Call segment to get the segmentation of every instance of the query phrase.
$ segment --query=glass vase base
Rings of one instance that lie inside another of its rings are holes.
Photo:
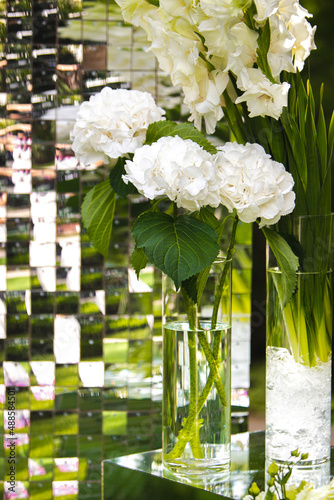
[[[331,479],[330,468],[330,458],[322,460],[314,461],[305,460],[297,463],[295,462],[284,461],[278,460],[271,456],[266,455],[265,466],[265,470],[267,471],[270,465],[275,462],[279,468],[288,473],[288,467],[291,467],[292,471],[288,484],[292,486],[298,487],[302,481],[313,484],[315,488],[319,488],[329,483]],[[269,473],[267,475],[266,480],[270,479]]]
[[[229,469],[225,469],[212,473],[210,468],[206,468],[206,473],[196,474],[189,474],[182,470],[180,472],[175,472],[164,467],[163,470],[163,477],[176,482],[185,484],[208,491],[225,495],[229,497],[231,496],[231,477]]]
[[[194,458],[190,449],[188,455],[186,452],[179,458],[164,458],[163,461],[164,468],[176,476],[182,476],[184,475],[190,477],[214,476],[218,475],[220,476],[225,473],[228,473],[230,465],[230,449],[225,445],[205,445],[205,458]]]

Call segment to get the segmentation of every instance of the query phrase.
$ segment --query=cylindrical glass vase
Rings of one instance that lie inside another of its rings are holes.
[[[299,265],[296,288],[290,301],[285,305],[284,280],[271,251],[267,247],[267,336],[266,359],[266,459],[268,464],[273,461],[279,464],[294,462],[291,452],[298,449],[305,457],[294,466],[294,470],[309,470],[309,475],[298,476],[303,480],[312,479],[314,468],[329,468],[331,436],[331,365],[332,343],[332,252],[333,219],[331,214],[327,216],[308,216],[284,218],[280,230],[299,257]],[[326,478],[326,471],[322,470],[322,475]]]
[[[177,475],[187,474],[188,476],[211,475],[228,469],[230,461],[231,412],[231,262],[223,260],[213,264],[210,272],[204,279],[200,303],[196,308],[192,302],[192,320],[185,314],[189,307],[189,298],[180,292],[176,292],[170,279],[164,277],[163,284],[163,459],[164,466]],[[196,318],[195,327],[193,320],[193,312]]]

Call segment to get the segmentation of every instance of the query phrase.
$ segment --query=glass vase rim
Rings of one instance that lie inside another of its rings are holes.
[[[206,333],[213,332],[213,333],[227,330],[231,328],[231,325],[227,322],[223,322],[221,321],[217,322],[215,327],[211,329],[211,321],[206,319],[201,320],[199,317],[199,325],[210,325],[209,328],[191,328],[188,321],[176,320],[167,321],[163,326],[164,331],[166,329],[169,331],[179,331],[192,332],[196,333],[197,332]],[[172,328],[171,325],[180,325],[180,328]]]
[[[296,275],[299,276],[316,275],[325,274],[329,274],[333,273],[333,269],[331,266],[329,269],[325,268],[320,270],[314,271],[296,271]],[[282,272],[279,268],[278,266],[269,266],[271,267],[267,267],[266,271],[270,273],[282,274]]]
[[[287,215],[279,221],[278,222],[278,223],[282,221],[283,220],[289,219],[292,220],[297,220],[301,219],[301,220],[305,219],[322,218],[332,217],[334,216],[334,212],[328,212],[330,213],[320,214],[305,214],[297,215],[292,213],[292,214]]]
[[[226,256],[222,255],[218,255],[212,263],[211,265],[217,264],[228,263],[232,263],[232,257],[228,259],[227,258]]]

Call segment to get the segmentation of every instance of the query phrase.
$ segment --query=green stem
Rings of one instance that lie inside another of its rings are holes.
[[[197,368],[197,349],[195,333],[194,331],[189,331],[188,334],[189,363],[190,367],[190,393],[189,414],[188,419],[190,415],[195,415],[195,420],[196,420],[198,401],[198,391]],[[196,426],[190,440],[191,447],[194,458],[203,458],[203,452],[201,448],[198,429],[195,429],[199,426],[194,422]]]
[[[151,211],[155,210],[156,207],[162,202],[167,200],[170,201],[168,197],[165,197],[161,198],[157,200],[153,203],[152,203],[150,211],[151,209]]]
[[[198,417],[211,391],[214,383],[222,404],[227,407],[227,400],[224,387],[220,377],[217,363],[222,333],[221,331],[215,333],[212,352],[206,337],[205,333],[198,331],[197,335],[202,348],[210,367],[210,372],[204,388],[199,398],[197,392],[197,382],[196,365],[194,368],[190,367],[191,381],[196,379],[196,406],[191,402],[195,400],[191,395],[191,399],[188,418],[184,421],[183,429],[178,433],[178,440],[174,447],[166,457],[168,459],[179,458],[182,454],[188,442],[190,441],[193,454],[202,451],[199,442],[199,424]],[[219,292],[215,294],[215,301],[211,325],[212,329],[216,327],[220,302],[225,284],[229,266],[229,262],[234,252],[235,238],[238,221],[237,215],[234,219],[230,243],[228,249],[225,263],[218,287]],[[196,321],[193,308],[197,307],[191,303],[186,293],[181,287],[185,306],[188,316],[189,326],[196,325]]]
[[[178,209],[176,203],[173,203],[173,217],[175,221],[176,221],[178,214]]]
[[[200,444],[199,433],[199,427],[197,419],[198,411],[198,390],[197,367],[197,349],[195,331],[197,327],[197,306],[189,299],[187,294],[183,288],[181,287],[183,298],[187,313],[188,321],[190,329],[188,333],[189,364],[190,366],[190,391],[189,414],[187,420],[193,415],[192,424],[191,433],[189,436],[189,440],[194,458],[203,458],[203,451]],[[184,446],[188,443],[185,440]]]
[[[234,252],[235,241],[236,231],[239,220],[237,214],[234,219],[231,236],[231,238],[227,252],[225,265],[218,285],[215,294],[215,298],[212,316],[211,326],[212,330],[216,328],[220,303],[222,296],[229,267],[229,262],[231,259]]]
[[[205,333],[201,332],[198,332],[197,335],[202,348],[210,367],[210,373],[209,378],[212,373],[213,381],[216,386],[216,388],[223,406],[227,406],[227,402],[226,395],[222,381],[219,372],[217,364],[217,360],[214,356],[212,352]],[[219,335],[217,333],[216,337]],[[221,335],[221,332],[218,333]]]

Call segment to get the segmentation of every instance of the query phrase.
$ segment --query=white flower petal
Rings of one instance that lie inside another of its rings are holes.
[[[100,161],[108,163],[111,159],[115,159],[128,153],[132,153],[145,142],[147,127],[152,123],[163,119],[164,110],[156,106],[153,98],[150,93],[133,90],[118,89],[114,90],[106,86],[101,92],[92,96],[89,101],[82,103],[77,114],[76,122],[73,131],[73,141],[72,148],[77,158],[85,165]]]
[[[236,210],[239,217],[243,222],[253,222],[260,217],[260,225],[272,224],[278,221],[281,216],[292,212],[294,208],[295,194],[292,190],[294,183],[291,174],[287,172],[282,164],[272,160],[262,147],[258,144],[248,144],[227,143],[222,147],[218,148],[218,152],[214,158],[214,164],[219,180],[221,203],[231,211]]]

